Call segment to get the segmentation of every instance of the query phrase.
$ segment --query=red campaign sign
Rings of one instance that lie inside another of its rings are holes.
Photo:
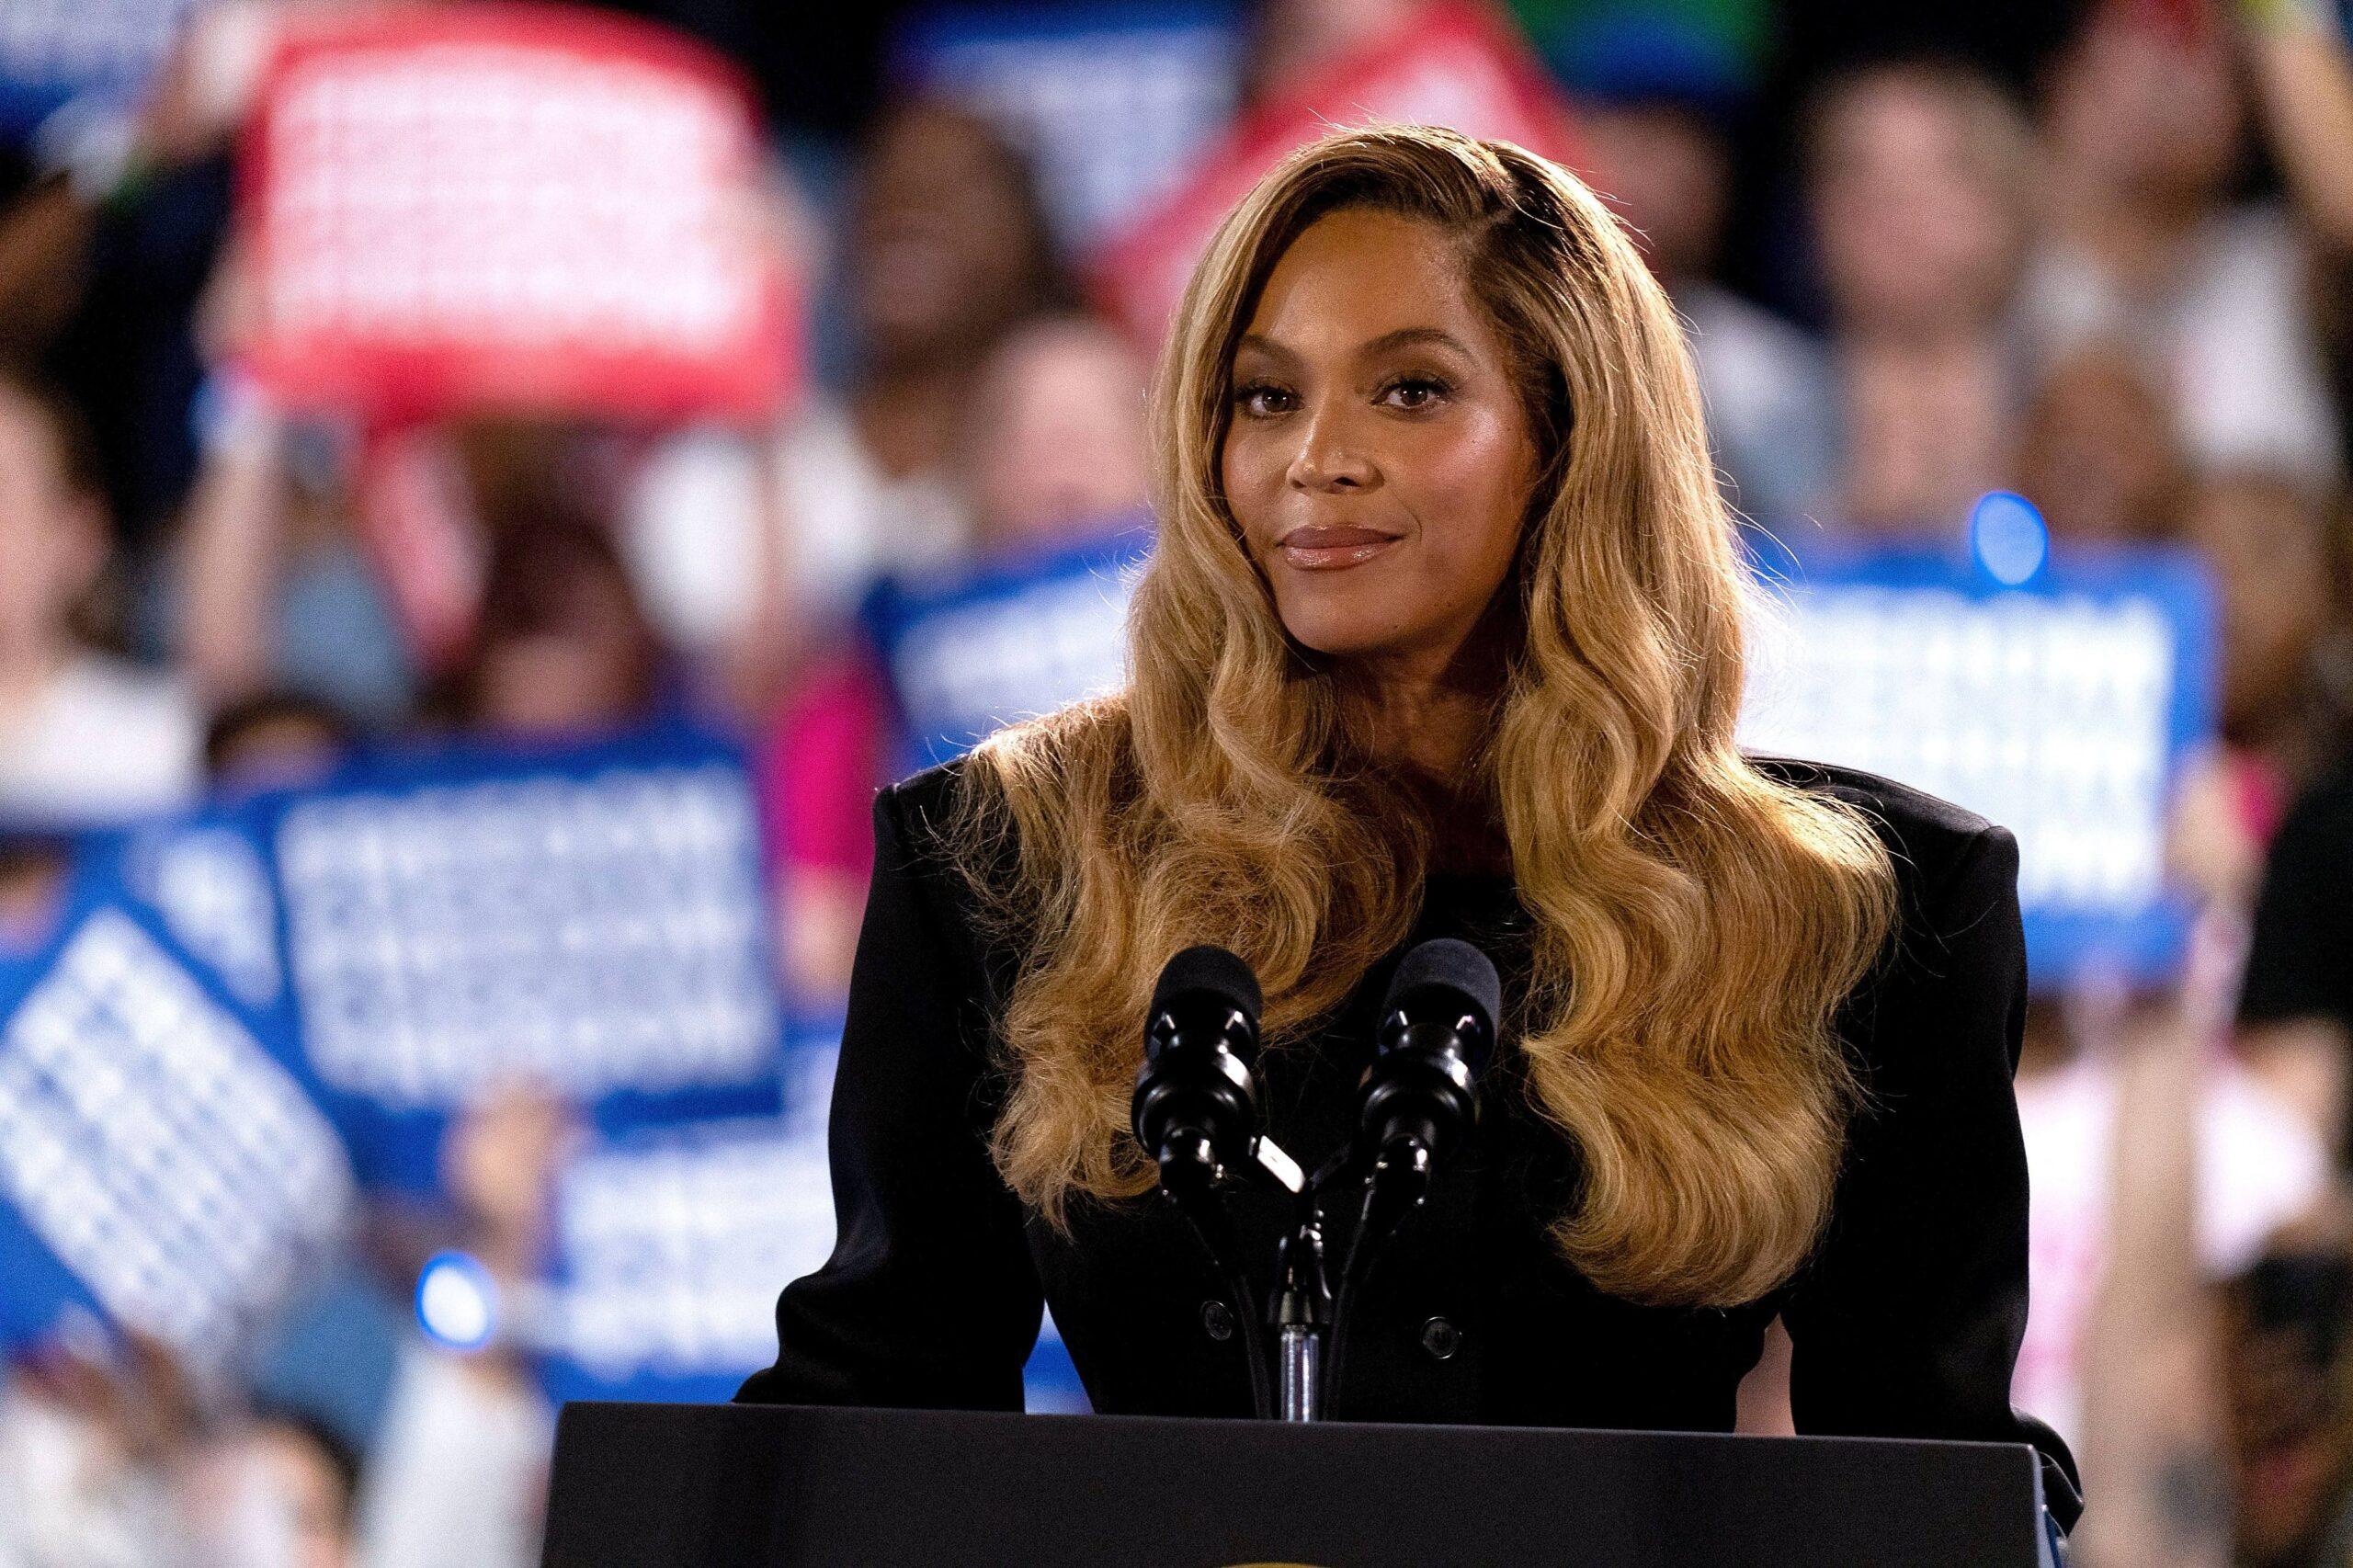
[[[1337,127],[1383,123],[1443,124],[1483,138],[1508,141],[1574,167],[1574,140],[1565,102],[1510,24],[1476,0],[1441,0],[1414,12],[1397,27],[1317,70],[1295,88],[1245,113],[1186,183],[1097,253],[1086,267],[1096,297],[1142,341],[1157,344],[1200,255],[1222,219],[1283,155]]]
[[[240,152],[239,227],[253,270],[249,368],[290,406],[396,422],[486,407],[656,418],[764,416],[783,402],[797,358],[797,320],[775,247],[759,242],[760,141],[753,97],[731,67],[699,45],[643,22],[547,4],[490,4],[365,10],[293,33],[274,56]]]

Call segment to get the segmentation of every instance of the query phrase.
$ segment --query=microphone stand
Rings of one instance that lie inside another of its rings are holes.
[[[1268,1316],[1280,1339],[1279,1418],[1288,1423],[1323,1419],[1321,1348],[1324,1332],[1333,1322],[1333,1299],[1326,1282],[1320,1221],[1312,1188],[1302,1194],[1294,1227],[1278,1244],[1278,1288]]]
[[[1175,1131],[1158,1157],[1160,1187],[1187,1219],[1233,1298],[1245,1334],[1254,1413],[1257,1418],[1305,1423],[1329,1418],[1324,1391],[1336,1383],[1347,1344],[1346,1333],[1355,1296],[1386,1240],[1429,1190],[1434,1163],[1427,1141],[1410,1132],[1392,1139],[1367,1170],[1344,1152],[1307,1179],[1279,1146],[1262,1135],[1255,1139],[1243,1178],[1279,1186],[1296,1199],[1291,1228],[1278,1243],[1275,1290],[1262,1320],[1247,1272],[1241,1265],[1239,1241],[1218,1191],[1228,1176],[1208,1135],[1189,1126]],[[1319,1197],[1329,1181],[1361,1180],[1365,1191],[1359,1217],[1342,1265],[1337,1295],[1328,1282]],[[1277,1376],[1270,1390],[1263,1326],[1277,1331]]]
[[[1435,1165],[1429,1147],[1421,1138],[1407,1135],[1386,1144],[1364,1179],[1364,1196],[1357,1225],[1351,1237],[1332,1315],[1333,1324],[1324,1374],[1336,1388],[1347,1346],[1347,1330],[1355,1299],[1377,1256],[1407,1212],[1422,1201],[1431,1184]]]
[[[1272,1415],[1260,1318],[1221,1189],[1235,1179],[1279,1186],[1293,1198],[1292,1223],[1277,1246],[1275,1293],[1263,1324],[1277,1331],[1279,1347],[1279,1418],[1289,1423],[1324,1419],[1326,1381],[1338,1376],[1350,1307],[1378,1253],[1408,1212],[1427,1199],[1438,1158],[1476,1119],[1475,1076],[1492,1038],[1499,1000],[1494,964],[1467,943],[1442,937],[1411,950],[1392,978],[1377,1061],[1364,1072],[1356,1140],[1308,1179],[1272,1139],[1245,1130],[1256,1119],[1256,983],[1242,960],[1217,948],[1190,948],[1169,961],[1157,990],[1131,1117],[1138,1137],[1154,1153],[1161,1189],[1184,1214],[1233,1295],[1245,1326],[1253,1408],[1261,1420]],[[1360,1181],[1364,1196],[1336,1300],[1327,1281],[1320,1197],[1328,1179]],[[1188,1029],[1204,1002],[1213,1008],[1208,1039],[1196,1041]]]
[[[1241,1264],[1239,1241],[1216,1189],[1227,1174],[1218,1162],[1212,1140],[1196,1128],[1176,1130],[1157,1158],[1160,1187],[1185,1217],[1233,1299],[1237,1322],[1243,1334],[1254,1413],[1257,1419],[1273,1419],[1277,1415],[1256,1296]],[[1243,1171],[1249,1179],[1272,1183],[1306,1202],[1310,1222],[1313,1218],[1313,1198],[1296,1163],[1271,1140],[1261,1135],[1253,1138],[1250,1161]],[[1316,1278],[1321,1282],[1320,1233],[1315,1241]],[[1290,1389],[1287,1373],[1284,1387],[1287,1411]]]

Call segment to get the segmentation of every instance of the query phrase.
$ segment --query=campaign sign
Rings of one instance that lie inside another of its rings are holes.
[[[725,1400],[749,1374],[776,1358],[776,1298],[785,1283],[822,1266],[833,1247],[834,1220],[823,1138],[791,1134],[779,1119],[640,1131],[604,1142],[577,1158],[559,1177],[553,1209],[558,1257],[551,1279],[521,1330],[553,1399]]]
[[[2020,845],[2019,890],[2034,983],[2056,988],[2091,969],[2154,981],[2170,973],[2180,958],[2188,923],[2166,888],[2165,853],[2172,789],[2187,756],[2212,738],[2216,648],[2210,594],[2200,564],[2185,551],[2150,549],[2059,551],[2021,587],[2003,585],[1981,566],[1937,551],[1898,551],[1807,559],[1751,632],[1752,671],[1740,738],[1750,748],[1865,768],[1955,801],[2012,830]]]
[[[1064,244],[1095,244],[1188,172],[1229,123],[1234,108],[1245,40],[1236,6],[1191,0],[1149,0],[1146,4],[959,5],[926,8],[906,23],[894,49],[896,73],[920,91],[966,101],[1008,130],[1033,156],[1043,202]]]
[[[1335,129],[1384,123],[1445,125],[1482,138],[1507,140],[1541,155],[1574,164],[1565,105],[1521,40],[1487,6],[1466,0],[1442,0],[1410,11],[1398,24],[1245,114],[1202,160],[1190,178],[1099,247],[1086,268],[1095,294],[1141,341],[1156,344],[1179,302],[1193,267],[1222,218],[1282,156]]]
[[[1148,527],[1124,521],[1115,529],[1077,543],[961,568],[886,580],[869,596],[860,618],[881,660],[903,724],[901,772],[912,772],[962,754],[998,727],[1120,687],[1125,678],[1126,608],[1153,540]]]
[[[487,405],[654,417],[767,415],[781,401],[793,355],[781,267],[758,235],[759,138],[750,89],[720,57],[658,27],[591,10],[523,3],[365,9],[290,36],[268,67],[241,153],[239,222],[254,267],[255,339],[247,346],[253,371],[289,405],[400,420]]]
[[[66,103],[96,104],[120,113],[131,108],[162,62],[196,0],[9,0],[0,6],[0,137],[21,137]]]
[[[343,1233],[353,1183],[343,1152],[285,1040],[256,1026],[149,912],[116,898],[106,876],[77,878],[50,939],[34,950],[0,959],[0,1346],[37,1340],[79,1312],[154,1337],[195,1369],[219,1369]]]
[[[606,1129],[717,1115],[774,1113],[779,1105],[779,1034],[754,799],[740,752],[726,743],[683,730],[661,730],[594,746],[541,752],[466,749],[374,758],[277,803],[267,846],[279,906],[286,971],[307,1061],[330,1095],[366,1181],[413,1192],[431,1189],[448,1114],[510,1085],[526,1084],[581,1105]]]
[[[554,1251],[546,1276],[513,1303],[512,1335],[528,1352],[551,1398],[721,1402],[777,1356],[775,1307],[783,1286],[824,1266],[836,1240],[825,1139],[832,1069],[839,1050],[836,1034],[811,1033],[788,1051],[789,1108],[785,1117],[725,1120],[595,1139],[560,1175],[554,1196]],[[1032,1412],[1083,1412],[1089,1408],[1079,1379],[1049,1313],[1025,1371],[1026,1405]]]
[[[279,949],[277,901],[264,848],[264,813],[254,806],[219,804],[134,826],[111,836],[124,893],[154,912],[174,937],[210,971],[247,1013],[274,1017],[289,1014],[289,998]]]

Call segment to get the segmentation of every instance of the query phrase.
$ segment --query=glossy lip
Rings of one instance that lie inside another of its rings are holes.
[[[1290,565],[1301,570],[1318,571],[1345,569],[1372,559],[1398,542],[1400,537],[1357,526],[1306,525],[1291,529],[1278,541],[1276,553]]]

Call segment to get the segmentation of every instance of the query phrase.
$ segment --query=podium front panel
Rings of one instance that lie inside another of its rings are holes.
[[[1274,1563],[1349,1568],[1539,1563],[1615,1568],[2035,1568],[2041,1551],[2040,1472],[2031,1449],[2020,1445],[1335,1423],[1299,1426],[1260,1422],[766,1406],[683,1406],[572,1403],[560,1417],[543,1568],[766,1568],[851,1564],[1212,1567]]]

